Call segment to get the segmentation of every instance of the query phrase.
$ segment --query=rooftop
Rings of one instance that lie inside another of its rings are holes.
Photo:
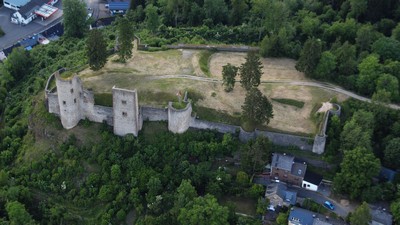
[[[304,163],[298,163],[296,162],[292,164],[291,173],[293,175],[301,177],[304,177],[307,167],[308,166]]]
[[[5,0],[5,2],[7,2],[13,5],[19,6],[23,6],[27,4],[30,0]]]
[[[22,7],[20,8],[19,13],[26,18],[35,12],[35,10],[39,9],[42,5],[46,3],[48,1],[42,0],[33,0],[31,1]]]
[[[323,177],[320,175],[315,173],[308,170],[307,170],[304,177],[304,181],[306,181],[313,184],[318,185],[322,182]]]
[[[291,171],[292,167],[293,162],[294,164],[294,156],[283,155],[278,153],[273,153],[272,163],[272,167],[277,167],[275,168],[283,169],[289,171]]]
[[[386,211],[387,210],[381,208],[377,208],[371,207],[371,211],[370,209],[372,220],[372,225],[392,225],[393,221],[392,220],[392,215]]]

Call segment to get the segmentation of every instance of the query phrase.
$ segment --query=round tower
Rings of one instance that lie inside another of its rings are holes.
[[[76,76],[71,77],[73,78],[64,79],[59,76],[59,74],[56,74],[56,82],[57,88],[58,98],[60,109],[60,116],[62,125],[65,129],[69,129],[75,127],[78,123],[82,117],[81,112],[80,101],[80,97],[82,94],[82,85],[80,79]]]

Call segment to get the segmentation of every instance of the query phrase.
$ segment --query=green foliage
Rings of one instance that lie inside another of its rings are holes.
[[[31,225],[35,224],[31,216],[26,210],[24,205],[17,201],[6,202],[6,209],[10,223],[10,225],[18,225],[22,224]]]
[[[134,36],[132,27],[130,22],[128,21],[126,17],[119,17],[117,20],[118,39],[118,43],[119,45],[118,50],[119,60],[122,62],[127,62],[125,61],[131,57],[132,57],[133,40]]]
[[[271,118],[273,118],[273,110],[272,105],[266,96],[263,95],[257,88],[253,87],[247,92],[244,103],[242,106],[243,113],[243,117],[245,121],[250,123],[253,124],[257,124],[261,125],[265,123],[267,124],[269,123]]]
[[[376,87],[376,81],[377,79],[380,75],[382,73],[383,67],[379,62],[379,56],[375,55],[370,55],[365,58],[362,61],[358,66],[359,74],[359,76],[357,80],[357,85],[359,92],[364,94],[371,95],[374,91]]]
[[[302,206],[304,208],[313,212],[317,212],[323,214],[327,213],[328,211],[328,209],[324,207],[321,206],[321,204],[319,204],[313,200],[308,198],[306,198],[303,203]]]
[[[336,56],[329,51],[324,51],[321,56],[316,68],[315,68],[313,77],[321,79],[328,78],[330,79],[334,78],[337,65],[337,61]]]
[[[111,107],[113,106],[112,98],[112,94],[110,93],[95,93],[94,96],[94,101],[96,105],[106,106]]]
[[[89,60],[89,65],[91,69],[96,71],[100,69],[104,66],[107,61],[107,54],[106,50],[107,45],[101,30],[96,29],[92,29],[89,33],[88,37],[86,41],[86,53]]]
[[[147,30],[148,29],[154,33],[158,28],[160,24],[159,19],[158,12],[158,8],[152,4],[148,4],[150,5],[147,5],[144,11],[146,16],[145,22],[147,26]]]
[[[400,199],[396,199],[398,200],[393,201],[390,207],[390,209],[393,215],[394,219],[394,221],[400,221]]]
[[[187,104],[186,102],[172,102],[172,107],[176,109],[182,109],[186,108]]]
[[[3,71],[6,77],[4,81],[8,83],[12,81],[18,81],[20,80],[29,73],[32,65],[32,60],[28,52],[23,49],[22,47],[17,47],[19,48],[14,48],[11,53],[8,57],[3,66],[4,71]],[[7,74],[11,75],[12,78],[7,78]]]
[[[202,51],[200,54],[199,60],[199,64],[200,68],[205,75],[209,77],[211,76],[209,69],[209,63],[211,56],[216,52],[210,51]]]
[[[242,64],[239,70],[240,77],[241,79],[241,83],[242,87],[248,91],[252,88],[257,87],[260,83],[260,79],[263,73],[262,70],[263,67],[259,57],[256,52],[254,52],[250,51],[249,53],[248,51],[246,58],[246,62]]]
[[[228,8],[224,0],[204,0],[204,3],[203,8],[205,13],[205,17],[211,20],[213,24],[225,23],[227,21],[228,9]]]
[[[222,72],[224,89],[227,92],[229,92],[233,90],[235,83],[235,78],[237,74],[239,68],[228,63],[228,64],[223,66]]]
[[[300,71],[305,73],[308,76],[312,76],[316,68],[321,57],[322,47],[321,41],[317,39],[313,38],[309,38],[305,43],[302,50],[300,54],[300,58],[296,64],[296,69]]]
[[[370,224],[370,220],[372,219],[369,206],[366,202],[363,202],[362,205],[357,208],[351,215],[350,219],[350,223],[353,225],[366,225]]]
[[[250,183],[250,181],[249,177],[247,173],[242,171],[238,171],[236,175],[236,182],[239,186],[243,187],[247,187]]]
[[[257,204],[257,208],[256,210],[257,214],[264,215],[265,212],[270,204],[270,202],[268,198],[264,198],[260,197],[258,200]]]
[[[248,173],[250,174],[254,174],[256,172],[261,172],[264,168],[265,165],[269,162],[270,162],[271,152],[271,144],[269,140],[265,137],[260,136],[255,140],[251,140],[246,143],[241,150],[241,165],[244,170]]]
[[[379,159],[375,158],[374,154],[369,150],[362,147],[358,147],[354,149],[346,152],[345,151],[343,160],[341,164],[341,172],[337,173],[334,179],[334,186],[335,190],[341,193],[348,193],[352,199],[360,198],[363,189],[370,187],[372,183],[372,178],[378,175],[380,168],[380,164]]]
[[[77,0],[65,0],[63,3],[63,17],[64,31],[65,35],[69,37],[82,38],[88,29],[88,23],[87,16],[86,5],[84,2]]]
[[[371,149],[372,144],[371,139],[374,127],[374,116],[371,112],[367,112],[363,110],[360,110],[355,113],[350,121],[346,122],[341,133],[341,150],[344,151],[350,150],[358,147],[362,147],[367,149]]]
[[[389,93],[390,95],[388,96],[389,100],[389,102],[392,101],[399,101],[399,82],[397,78],[389,74],[382,74],[376,81],[376,90],[377,92],[381,91],[385,91]]]
[[[394,169],[400,168],[400,161],[398,160],[396,160],[400,158],[400,138],[394,138],[389,141],[385,149],[384,150],[384,159],[385,165],[386,165]]]
[[[398,23],[396,27],[392,30],[392,33],[391,37],[398,41],[400,41],[400,23]]]
[[[281,212],[278,214],[278,218],[277,216],[276,221],[277,225],[287,225],[288,222],[289,212]]]
[[[303,108],[303,107],[305,103],[303,101],[293,100],[295,99],[279,98],[272,98],[272,100],[280,103],[293,106],[297,108]]]
[[[395,39],[386,37],[382,37],[373,43],[372,47],[372,51],[380,56],[383,61],[390,59],[399,61],[400,59],[400,41],[399,41]]]
[[[356,50],[355,46],[346,41],[345,43],[333,51],[333,52],[336,57],[338,64],[338,71],[339,75],[343,76],[347,76],[352,75],[357,71]]]

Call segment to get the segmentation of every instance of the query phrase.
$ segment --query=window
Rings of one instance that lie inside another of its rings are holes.
[[[66,101],[63,101],[63,105],[66,105]]]
[[[127,113],[126,112],[122,112],[122,114],[125,118],[127,115]]]
[[[127,102],[124,100],[122,100],[122,104],[125,105],[126,105]]]
[[[72,89],[70,89],[70,92],[73,93],[75,91]]]
[[[76,97],[74,100],[74,103],[76,103]]]
[[[308,185],[307,183],[307,187],[310,187],[309,183]]]

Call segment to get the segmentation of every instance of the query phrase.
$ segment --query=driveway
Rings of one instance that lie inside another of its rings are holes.
[[[23,39],[33,35],[41,32],[54,24],[60,22],[61,18],[55,20],[46,26],[44,26],[34,22],[34,21],[24,26],[11,23],[10,20],[11,15],[14,11],[5,7],[0,7],[0,26],[3,30],[5,32],[4,36],[0,37],[0,51],[5,48],[9,47],[14,44]],[[55,6],[62,9],[61,2],[60,0]]]
[[[321,194],[322,193],[306,190],[301,188],[293,187],[288,187],[288,190],[296,191],[297,192],[297,196],[303,198],[309,198],[318,203],[322,206],[325,201],[330,201],[333,205],[334,203],[335,208],[333,212],[335,213],[344,219],[347,217],[348,213],[354,211],[353,207],[347,206],[342,206],[341,204],[330,198]]]

